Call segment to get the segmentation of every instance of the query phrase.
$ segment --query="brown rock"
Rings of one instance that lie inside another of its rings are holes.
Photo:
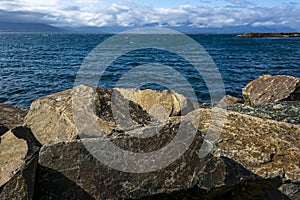
[[[272,76],[268,75],[264,75],[249,83],[242,91],[244,98],[246,104],[255,105],[269,102],[273,102],[289,100],[300,100],[300,79],[291,76],[281,75]]]
[[[180,94],[172,92],[173,91],[167,90],[158,91],[147,89],[143,90],[137,89],[128,89],[116,88],[116,90],[122,94],[125,98],[130,100],[141,106],[142,108],[157,119],[162,122],[166,121],[170,116],[175,116],[184,115],[193,110],[199,107],[197,103],[192,101]]]
[[[111,89],[95,88],[85,85],[81,85],[74,88],[47,96],[36,100],[31,105],[30,110],[25,120],[25,124],[29,126],[36,137],[43,144],[47,144],[60,141],[71,141],[76,139],[80,136],[81,138],[86,137],[99,137],[99,133],[111,134],[115,130],[121,132],[125,130],[141,127],[154,121],[141,107],[134,103],[125,99],[120,93]],[[95,126],[98,132],[93,132]]]
[[[243,102],[243,100],[239,98],[234,97],[230,95],[227,95],[223,97],[220,101],[217,106],[220,107],[224,107],[231,106],[237,104],[242,104]]]
[[[103,164],[89,153],[83,144],[95,144],[94,152],[105,153],[96,148],[101,142],[102,138],[88,139],[63,143],[57,143],[51,146],[44,146],[40,152],[39,163],[42,166],[38,176],[38,192],[40,199],[46,199],[50,198],[55,199],[117,199],[262,199],[276,194],[280,199],[284,196],[274,189],[280,186],[281,180],[277,178],[271,179],[263,179],[251,173],[235,162],[227,158],[215,158],[210,154],[201,160],[198,156],[198,152],[203,142],[202,135],[198,132],[189,149],[180,158],[164,168],[159,169],[155,171],[146,173],[128,173],[126,168],[122,171],[118,171]],[[159,136],[150,138],[144,138],[140,139],[127,136],[118,136],[110,138],[111,142],[124,149],[142,153],[147,152],[152,152],[157,147],[163,146],[167,142],[176,134],[180,123],[168,124],[159,130]],[[120,158],[117,153],[111,163],[118,163]],[[128,167],[133,163],[139,164],[140,160],[131,161],[128,157]],[[191,124],[186,129],[187,133],[195,130]],[[135,136],[139,132],[146,131],[143,129],[135,130]],[[184,145],[186,138],[182,138],[181,145]],[[175,152],[178,150],[178,144],[173,147]],[[151,128],[156,134],[156,127]],[[111,151],[106,153],[115,154]]]
[[[36,154],[41,146],[37,140],[35,139],[30,130],[26,127],[17,127],[1,136],[0,153],[0,199],[32,199],[34,192],[35,178],[37,163],[37,158]]]
[[[0,123],[1,125],[6,127],[9,129],[13,129],[14,127],[21,126],[23,125],[23,121],[28,111],[26,109],[22,109],[14,106],[4,104],[0,104]]]
[[[215,121],[219,121],[218,116],[211,120],[211,110],[207,109],[200,109],[190,113],[186,117],[192,120],[195,126],[199,122],[199,126],[204,133],[210,129],[215,131],[221,130],[218,140],[219,153],[240,163],[250,171],[265,178],[279,176],[283,177],[284,180],[295,180],[300,179],[300,168],[299,164],[300,156],[300,152],[299,148],[300,144],[300,126],[298,125],[259,118],[248,115],[230,111],[227,112],[223,127],[220,129],[214,125]],[[200,121],[194,120],[198,114]]]

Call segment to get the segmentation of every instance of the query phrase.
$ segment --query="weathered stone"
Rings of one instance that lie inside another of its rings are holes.
[[[264,75],[249,83],[242,91],[244,99],[246,104],[255,105],[263,103],[272,102],[291,100],[300,100],[300,79],[291,76],[281,75],[272,76],[270,75]]]
[[[47,144],[62,141],[71,141],[79,137],[79,135],[84,138],[83,131],[88,132],[88,137],[97,137],[98,133],[93,132],[94,136],[87,129],[95,130],[94,127],[98,128],[99,132],[105,132],[106,134],[110,134],[115,130],[121,131],[141,127],[154,121],[141,107],[134,103],[125,99],[120,93],[111,89],[96,88],[85,85],[81,85],[74,88],[47,96],[36,100],[31,105],[30,110],[25,119],[25,124],[30,127],[37,138],[42,144]]]
[[[64,143],[57,143],[51,146],[45,146],[40,150],[39,163],[41,166],[38,177],[38,193],[40,199],[78,199],[180,199],[215,199],[219,198],[236,199],[240,198],[247,199],[267,199],[276,193],[282,200],[284,196],[274,189],[278,188],[281,184],[281,180],[278,178],[263,179],[256,175],[251,173],[235,162],[227,158],[217,158],[209,154],[204,158],[200,159],[198,156],[198,152],[204,140],[198,131],[190,147],[180,158],[164,168],[152,172],[144,173],[128,173],[125,167],[123,172],[116,170],[107,166],[92,156],[83,144],[94,144],[93,154],[99,152],[98,146],[103,138],[86,139]],[[159,136],[148,138],[142,138],[130,137],[130,133],[124,136],[113,136],[109,140],[123,149],[142,153],[154,151],[167,143],[172,140],[179,128],[179,123],[174,124],[168,124],[160,129]],[[140,162],[140,160],[133,161],[128,157],[128,166]],[[186,129],[186,133],[195,130],[191,124]],[[116,154],[115,160],[110,161],[118,163],[120,157]],[[179,147],[177,143],[173,148],[176,153]],[[184,145],[186,139],[180,142]],[[109,152],[106,153],[114,154],[116,152]],[[156,128],[152,129],[156,134]],[[103,150],[99,153],[103,156]],[[151,145],[152,142],[158,146]],[[145,130],[141,128],[141,133]]]
[[[243,102],[243,100],[239,98],[234,97],[230,95],[227,95],[223,97],[220,101],[217,106],[220,107],[224,107],[231,106],[237,104],[242,104]]]
[[[209,130],[218,137],[218,146],[219,150],[214,151],[218,154],[225,156],[238,162],[244,166],[248,170],[265,178],[269,178],[279,176],[285,181],[300,180],[300,167],[299,163],[300,157],[300,126],[298,125],[281,122],[273,120],[263,119],[240,113],[229,111],[228,112],[222,128],[214,126],[214,122],[220,122],[219,116],[217,115],[211,120],[211,110],[207,109],[200,109],[190,113],[186,117],[193,121],[194,126],[199,125],[200,129],[206,134]],[[197,121],[195,116],[199,116],[201,120]]]
[[[292,124],[296,124],[300,125],[300,101],[285,101],[287,102],[283,102],[265,103],[264,104],[249,106],[251,105],[241,105],[237,104],[232,106],[227,107],[228,110],[234,111],[245,114],[265,119],[275,120],[277,121],[284,122]]]
[[[228,111],[223,127],[220,131],[218,147],[221,149],[223,155],[232,159],[240,163],[249,170],[256,174],[266,178],[280,175],[286,180],[295,180],[300,179],[300,169],[299,165],[300,155],[300,139],[300,126],[271,120],[263,119],[236,112]],[[218,116],[211,120],[211,110],[207,109],[200,109],[190,113],[186,117],[192,120],[195,126],[199,124],[199,126],[204,133],[210,129],[212,130],[217,129],[212,125],[214,121],[219,121]],[[199,122],[194,120],[198,114],[200,120]]]
[[[295,180],[297,181],[288,181],[282,185],[279,189],[279,191],[280,191],[285,194],[292,200],[299,200],[300,198],[300,180]]]
[[[35,139],[31,132],[29,128],[25,127],[17,127],[6,133],[1,137],[0,152],[0,194],[0,199],[32,199],[34,192],[35,177],[37,164],[37,158],[36,156],[38,151],[41,146],[39,142]]]
[[[130,100],[141,106],[145,110],[151,115],[157,119],[162,122],[167,121],[168,117],[173,116],[184,115],[198,107],[198,103],[191,100],[187,98],[180,94],[167,90],[157,91],[149,89],[142,90],[138,89],[128,89],[116,88],[116,90],[120,92],[125,98]]]
[[[7,183],[0,187],[0,200],[33,200],[35,196],[36,173],[37,169],[38,161],[37,155],[36,155],[31,158],[31,159],[26,161],[15,174]]]
[[[4,104],[0,104],[0,123],[1,125],[6,127],[9,129],[13,129],[13,128],[18,126],[22,126],[23,122],[24,119],[28,111],[26,109],[22,109],[14,106]]]

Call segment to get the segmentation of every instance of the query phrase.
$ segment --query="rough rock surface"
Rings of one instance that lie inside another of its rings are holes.
[[[25,127],[17,127],[7,132],[1,137],[0,150],[0,199],[32,199],[34,193],[35,177],[37,165],[37,153],[41,145],[35,138],[32,134],[29,128]]]
[[[222,155],[230,158],[238,162],[254,173],[266,178],[280,175],[285,180],[295,180],[300,179],[300,168],[299,164],[300,156],[300,126],[271,120],[263,119],[240,113],[231,111],[228,111],[223,127],[220,132],[218,145]],[[195,121],[192,123],[196,125],[198,123],[201,130],[205,133],[209,128],[213,130],[216,127],[212,126],[213,121],[218,121],[218,118],[211,120],[211,110],[207,109],[200,109],[190,113],[186,117]],[[200,116],[200,121],[198,122],[194,120],[196,115]]]
[[[167,120],[168,117],[173,116],[184,115],[198,107],[198,103],[192,101],[180,94],[172,92],[173,91],[167,90],[157,91],[149,89],[142,90],[138,89],[128,89],[116,88],[116,90],[120,92],[125,98],[130,100],[141,106],[145,110],[151,115],[162,122]]]
[[[37,156],[33,156],[30,160],[27,160],[10,180],[4,185],[0,187],[0,200],[30,200],[35,199],[35,189],[38,160]]]
[[[277,199],[285,199],[284,195],[274,189],[281,185],[281,181],[279,178],[263,179],[251,173],[234,161],[223,157],[219,158],[213,157],[211,153],[201,160],[197,153],[203,141],[201,134],[198,132],[189,149],[177,160],[165,168],[153,172],[143,173],[129,173],[118,171],[104,165],[89,153],[81,141],[76,141],[64,143],[57,143],[51,146],[44,146],[40,152],[39,163],[41,166],[38,177],[38,192],[40,199],[73,199]],[[136,152],[144,152],[153,151],[156,146],[152,145],[148,145],[147,141],[153,138],[143,139],[138,138],[128,141],[131,138],[120,136],[111,137],[111,142],[126,149]],[[179,124],[169,124],[160,130],[160,137],[154,138],[154,140],[158,146],[162,145],[171,139],[178,129]],[[101,139],[93,138],[95,139],[85,139],[85,142],[97,144]],[[186,131],[194,131],[193,125],[190,125]],[[111,160],[111,162],[118,162],[118,157],[116,154],[116,160]],[[179,148],[174,146],[175,151]]]
[[[237,104],[242,104],[243,102],[243,100],[239,98],[234,97],[230,95],[227,95],[223,97],[217,105],[219,107],[224,107],[231,106]]]
[[[23,122],[24,119],[28,111],[26,109],[22,109],[14,106],[4,104],[0,104],[0,123],[1,125],[6,127],[9,129],[13,129],[13,128],[18,126],[22,126]]]
[[[280,176],[286,182],[294,182],[288,186],[284,185],[282,191],[293,199],[296,194],[299,194],[299,184],[294,183],[300,181],[300,148],[300,126],[298,125],[292,124],[254,117],[246,114],[230,111],[228,111],[226,120],[224,121],[224,125],[221,131],[215,135],[220,134],[218,140],[218,154],[228,157],[236,161],[252,172],[266,178]],[[198,125],[205,134],[209,129],[218,132],[219,127],[214,127],[214,121],[219,121],[218,116],[213,120],[211,120],[211,110],[207,109],[200,109],[190,113],[186,117],[192,120],[195,126]],[[200,118],[199,122],[195,121],[197,114]]]
[[[122,132],[123,130],[132,129],[146,125],[156,120],[151,119],[147,112],[142,109],[139,105],[127,100],[119,93],[115,92],[111,89],[95,88],[85,85],[81,85],[74,88],[47,96],[36,100],[31,105],[30,110],[25,119],[25,124],[31,128],[33,133],[42,144],[47,144],[62,141],[71,141],[78,138],[79,133],[81,138],[85,137],[83,134],[84,131],[88,132],[89,126],[97,126],[100,132],[105,132],[106,134],[110,134],[115,130]],[[93,136],[90,132],[88,137],[97,137],[99,133],[93,133]],[[93,124],[88,124],[91,122],[96,122]]]
[[[300,100],[300,79],[291,76],[281,75],[272,76],[270,75],[264,75],[249,83],[242,91],[244,99],[246,104],[253,105],[270,102],[284,101],[289,100]]]
[[[264,103],[264,104],[249,106],[251,105],[238,105],[238,104],[231,106],[227,107],[227,109],[233,111],[253,116],[265,119],[275,120],[292,124],[296,124],[300,125],[300,101],[286,101],[288,102],[284,102]]]

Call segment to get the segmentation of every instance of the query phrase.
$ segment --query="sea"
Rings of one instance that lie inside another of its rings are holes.
[[[86,60],[94,49],[116,35],[108,34],[32,33],[17,33],[1,32],[0,37],[0,103],[13,105],[24,108],[29,108],[32,101],[40,97],[71,88],[78,84],[77,79]],[[224,85],[224,93],[238,97],[242,97],[242,88],[251,81],[262,75],[268,74],[273,75],[283,74],[300,77],[300,38],[236,38],[236,34],[192,34],[186,35],[201,46],[209,56],[220,76],[217,81],[221,80]],[[96,86],[110,88],[123,85],[117,84],[130,70],[137,69],[136,76],[129,76],[124,87],[138,87],[143,89],[148,88],[157,90],[166,89],[172,89],[179,93],[187,87],[191,87],[195,94],[198,101],[208,103],[212,102],[208,83],[203,76],[192,64],[189,60],[173,52],[162,49],[157,49],[150,47],[131,51],[117,57],[102,71],[98,68],[99,74],[97,74],[97,63],[90,74],[97,77]],[[97,62],[102,64],[107,61],[106,57],[112,57],[113,52],[120,52],[120,49],[109,49],[97,58]],[[181,50],[186,55],[197,56],[196,50],[187,44],[180,46]],[[86,84],[95,79],[86,75]],[[177,75],[186,80],[186,82],[177,81]],[[144,71],[152,71],[151,78]],[[155,80],[156,75],[165,81]],[[168,73],[174,69],[176,73]],[[216,85],[216,92],[220,88]],[[147,41],[147,35],[145,35],[145,41]],[[110,48],[116,48],[115,44]],[[143,79],[149,79],[148,83]],[[183,85],[188,82],[189,86]],[[152,63],[155,67],[151,68]]]

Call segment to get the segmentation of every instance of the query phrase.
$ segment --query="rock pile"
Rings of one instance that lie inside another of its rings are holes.
[[[179,94],[168,91],[161,91],[130,89],[112,89],[96,88],[83,85],[35,100],[28,111],[1,104],[0,131],[1,135],[0,152],[0,199],[143,199],[300,199],[300,104],[298,100],[299,80],[293,77],[283,76],[263,76],[248,84],[243,90],[245,103],[239,99],[227,96],[217,105],[210,108],[205,108]],[[130,153],[124,154],[101,145],[104,141]],[[206,154],[202,155],[200,149],[209,144]],[[108,158],[106,163],[97,156]],[[144,155],[150,155],[146,161],[142,160]],[[159,165],[169,160],[173,161],[164,165]],[[131,173],[134,169],[138,173]],[[179,157],[172,160],[175,155]]]

